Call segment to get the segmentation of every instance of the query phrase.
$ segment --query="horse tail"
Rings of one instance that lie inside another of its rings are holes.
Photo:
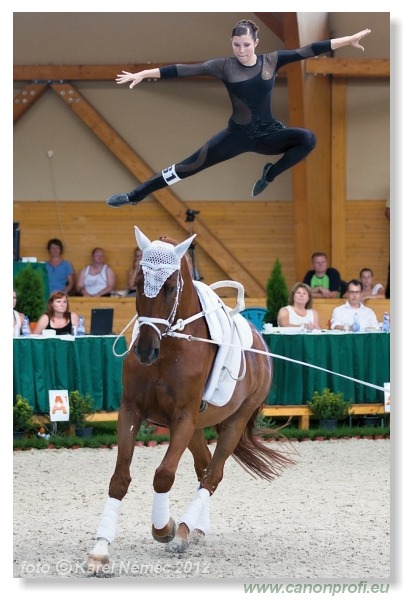
[[[265,445],[260,440],[256,435],[256,429],[255,424],[257,416],[261,411],[261,407],[258,407],[250,418],[244,431],[232,455],[237,462],[249,473],[254,477],[258,477],[271,481],[276,477],[279,476],[284,469],[295,464],[295,461],[291,455],[299,454],[290,443],[284,443],[284,451],[275,450]],[[284,441],[286,438],[273,429],[273,434],[277,437],[282,437]]]

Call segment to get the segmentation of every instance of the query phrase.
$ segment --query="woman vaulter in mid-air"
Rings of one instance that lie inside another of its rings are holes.
[[[227,128],[214,136],[189,157],[164,169],[130,192],[114,195],[107,199],[107,204],[112,207],[137,204],[151,193],[198,173],[214,165],[249,151],[264,155],[283,155],[277,162],[265,164],[261,178],[254,183],[251,196],[257,196],[279,175],[302,160],[313,150],[316,141],[313,133],[306,129],[285,126],[273,117],[271,109],[271,98],[277,72],[282,67],[290,63],[313,57],[349,45],[364,50],[359,41],[371,32],[368,28],[353,35],[314,43],[295,50],[280,50],[266,54],[256,55],[255,51],[259,41],[257,25],[248,19],[237,23],[232,31],[231,38],[234,57],[213,59],[199,64],[180,64],[146,70],[133,74],[125,71],[116,78],[118,85],[130,82],[130,89],[145,79],[168,78],[191,76],[210,76],[222,80],[228,91],[233,109]]]

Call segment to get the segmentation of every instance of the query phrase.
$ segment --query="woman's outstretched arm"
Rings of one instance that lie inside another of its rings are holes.
[[[366,29],[350,36],[341,37],[339,38],[335,38],[331,39],[331,48],[334,50],[346,46],[350,45],[355,47],[364,51],[364,47],[360,43],[361,39],[371,33],[371,29]]]
[[[131,89],[136,85],[140,83],[144,78],[156,79],[161,77],[160,70],[159,68],[153,68],[155,69],[144,70],[137,73],[132,73],[124,71],[120,74],[117,75],[116,80],[117,83],[120,84],[131,82],[129,87]]]

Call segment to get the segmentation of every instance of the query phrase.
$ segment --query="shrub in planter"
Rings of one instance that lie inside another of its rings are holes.
[[[30,263],[29,263],[14,277],[14,286],[17,296],[16,310],[28,316],[31,322],[36,322],[46,309],[46,304],[45,287],[42,275],[38,270],[34,269]]]
[[[288,304],[288,288],[279,259],[277,258],[275,262],[266,286],[267,297],[266,304],[268,314],[265,319],[265,321],[274,325],[277,326],[277,316],[280,308]]]
[[[326,426],[325,421],[329,421],[331,420],[336,422],[341,419],[345,418],[348,414],[351,406],[351,402],[344,402],[343,395],[341,392],[337,393],[331,391],[327,388],[324,388],[321,393],[315,391],[311,400],[306,403],[319,420],[319,426]]]
[[[75,427],[76,433],[78,429],[91,428],[86,421],[86,417],[94,413],[94,403],[89,394],[83,395],[77,390],[76,390],[69,393],[69,406],[70,408],[69,423]]]
[[[13,407],[13,432],[21,432],[30,431],[34,429],[33,417],[33,410],[26,399],[22,398],[22,395],[17,395],[15,403]]]

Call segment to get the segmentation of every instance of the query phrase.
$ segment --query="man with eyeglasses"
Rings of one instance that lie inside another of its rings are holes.
[[[353,325],[355,318],[359,323],[359,331],[365,331],[368,329],[380,329],[376,315],[373,310],[365,306],[362,302],[362,283],[356,279],[352,279],[347,284],[347,295],[348,299],[346,303],[334,309],[331,318],[331,329],[349,331],[353,331]]]

